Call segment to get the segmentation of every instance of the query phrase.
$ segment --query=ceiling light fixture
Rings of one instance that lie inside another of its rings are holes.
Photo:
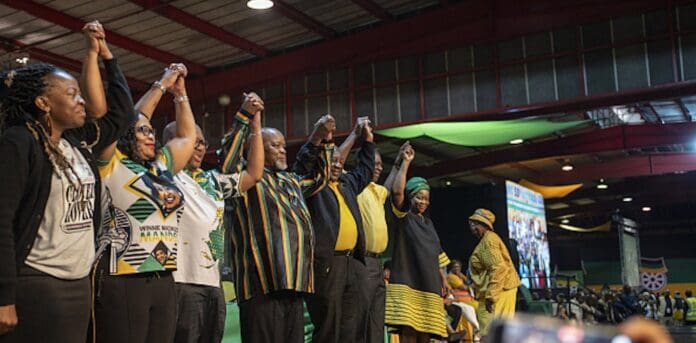
[[[518,139],[514,139],[509,142],[512,145],[518,145],[523,143],[524,141],[523,139],[519,138]]]
[[[608,189],[608,185],[604,182],[604,179],[600,179],[599,185],[598,183],[596,187],[596,188],[602,190]]]
[[[273,1],[267,0],[250,0],[248,1],[247,2],[247,6],[252,9],[261,10],[272,8],[274,4]]]
[[[568,219],[564,219],[560,222],[563,224],[568,224],[569,222],[569,220]]]
[[[633,200],[633,198],[631,197],[625,197],[621,200],[624,202],[632,202]]]
[[[645,212],[650,212],[652,210],[651,207],[645,206],[646,207],[642,207],[642,211]]]
[[[561,168],[563,172],[569,172],[573,170],[574,168],[574,166],[568,162],[567,162],[563,164]]]
[[[448,180],[445,182],[446,186],[451,186],[452,184],[453,183],[449,180]]]

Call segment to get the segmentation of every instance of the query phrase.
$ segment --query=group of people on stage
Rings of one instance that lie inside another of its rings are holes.
[[[219,170],[202,170],[201,163],[209,145],[195,121],[186,90],[187,68],[181,64],[169,64],[160,79],[134,104],[125,78],[107,44],[104,29],[96,20],[83,27],[87,50],[79,80],[51,64],[36,64],[0,73],[1,154],[8,163],[0,171],[4,187],[0,207],[0,342],[220,342],[224,330],[225,306],[220,285],[219,262],[224,252],[224,218],[232,219],[231,242],[236,291],[239,301],[241,334],[244,342],[303,342],[304,330],[303,314],[305,303],[314,326],[313,342],[383,342],[385,324],[398,333],[401,342],[423,342],[449,336],[446,305],[467,306],[467,316],[478,320],[474,330],[485,336],[491,318],[514,313],[516,288],[521,284],[505,244],[494,231],[495,214],[481,208],[468,218],[470,230],[480,241],[471,257],[466,277],[461,264],[448,275],[442,268],[450,264],[427,212],[430,202],[430,186],[423,177],[406,178],[416,150],[407,142],[403,145],[383,186],[378,184],[383,164],[373,141],[373,124],[363,116],[340,147],[334,146],[335,119],[327,114],[318,119],[306,143],[301,148],[292,167],[288,165],[284,136],[278,129],[261,127],[264,102],[256,93],[245,94],[242,105],[236,113],[231,131],[223,137]],[[166,125],[159,143],[151,121],[164,94],[172,94],[176,121]],[[389,243],[393,246],[390,279],[385,287],[381,258]],[[342,168],[353,146],[358,144],[357,165],[352,171]],[[100,76],[99,60],[103,62],[106,90]],[[232,203],[232,213],[225,214],[225,201]]]

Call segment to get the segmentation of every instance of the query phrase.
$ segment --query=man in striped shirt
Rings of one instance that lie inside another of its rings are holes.
[[[235,281],[240,309],[241,334],[244,342],[302,342],[304,326],[303,319],[303,294],[314,292],[313,258],[314,254],[314,234],[305,198],[317,193],[327,185],[331,158],[334,147],[331,142],[335,124],[334,118],[327,114],[318,120],[308,141],[301,148],[296,161],[306,173],[299,174],[286,171],[287,165],[284,135],[276,129],[266,128],[249,135],[262,134],[264,146],[264,171],[262,180],[235,201],[234,214],[234,229],[231,234],[234,255],[233,259],[236,275]],[[223,142],[223,150],[229,150],[242,143],[235,135],[236,126]],[[244,167],[243,163],[232,163],[224,161],[222,173],[240,172]]]

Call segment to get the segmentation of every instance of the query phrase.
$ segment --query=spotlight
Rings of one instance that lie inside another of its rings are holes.
[[[20,64],[25,65],[28,63],[29,57],[19,57],[15,59],[15,63],[16,62]]]
[[[445,183],[446,186],[451,186],[452,184],[453,183],[449,180],[448,179]]]
[[[568,219],[564,219],[560,222],[563,224],[568,224],[569,222],[569,220]]]
[[[522,139],[514,139],[510,141],[509,144],[514,145],[518,145],[523,143],[525,141]]]
[[[632,202],[633,200],[633,198],[631,197],[625,197],[621,200],[624,202]]]
[[[247,2],[247,6],[252,9],[261,10],[272,8],[274,4],[273,1],[267,0],[250,0],[248,1]]]
[[[652,210],[651,207],[645,206],[646,207],[642,207],[642,211],[645,212],[650,212]]]
[[[223,94],[218,97],[218,103],[222,106],[226,106],[230,104],[231,100],[231,99],[228,94]]]
[[[604,179],[600,179],[599,185],[598,183],[596,187],[596,188],[602,190],[608,189],[608,185],[604,182]]]
[[[561,170],[567,172],[572,171],[574,168],[574,166],[568,162],[566,162],[566,163],[562,165]]]

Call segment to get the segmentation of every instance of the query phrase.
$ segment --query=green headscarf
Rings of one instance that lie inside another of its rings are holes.
[[[405,188],[406,193],[409,197],[413,197],[416,193],[422,190],[430,190],[430,187],[426,179],[419,177],[411,177],[407,182]]]

